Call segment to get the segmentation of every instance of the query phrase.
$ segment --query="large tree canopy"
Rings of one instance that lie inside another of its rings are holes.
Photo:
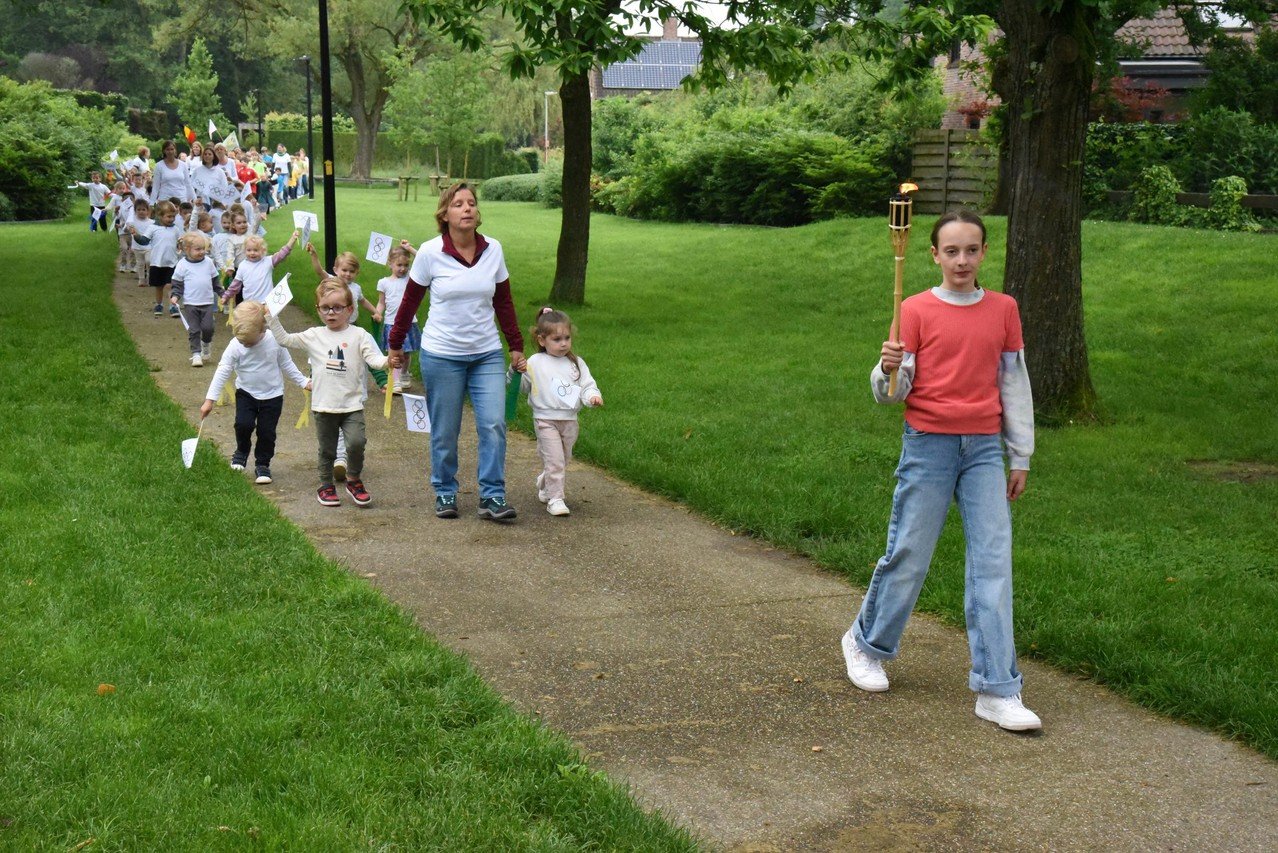
[[[945,54],[954,39],[975,26],[995,24],[1002,34],[988,49],[992,87],[1003,103],[1003,170],[1000,189],[1009,219],[1004,289],[1020,302],[1037,412],[1044,421],[1057,423],[1096,418],[1099,406],[1090,376],[1083,321],[1081,260],[1082,172],[1089,100],[1097,73],[1117,52],[1116,31],[1131,18],[1150,15],[1167,4],[1153,0],[953,0],[936,4],[907,3],[897,15],[883,15],[883,0],[852,0],[861,24],[853,27],[855,44],[893,63],[898,76],[916,73],[933,57]],[[1209,6],[1188,2],[1177,4],[1198,38],[1211,31],[1222,12],[1260,21],[1276,10],[1273,0],[1227,0]]]
[[[759,67],[781,90],[792,86],[812,66],[819,7],[814,3],[773,0],[728,0],[719,6],[727,15],[728,27],[702,14],[697,5],[651,0],[628,3],[616,0],[577,4],[546,0],[407,0],[406,6],[424,25],[437,27],[467,50],[477,50],[490,42],[483,21],[500,14],[515,25],[517,38],[497,47],[505,69],[515,78],[532,76],[540,66],[553,68],[558,75],[564,129],[563,210],[555,276],[550,298],[554,303],[579,304],[584,301],[589,237],[589,183],[591,163],[591,108],[588,76],[594,65],[606,65],[636,56],[646,42],[638,32],[660,32],[663,20],[673,17],[702,40],[702,65],[695,84],[713,86],[725,83],[732,68]]]

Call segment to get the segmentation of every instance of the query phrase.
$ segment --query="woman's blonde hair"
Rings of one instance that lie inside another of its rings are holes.
[[[440,234],[446,234],[448,230],[446,219],[446,213],[458,192],[465,190],[471,193],[476,199],[476,216],[475,225],[477,229],[483,222],[479,212],[477,197],[473,188],[467,183],[463,181],[452,185],[442,191],[435,215]]]
[[[247,339],[258,337],[265,333],[266,325],[266,306],[260,302],[249,300],[243,302],[233,310],[231,321],[232,332],[236,339],[247,346]]]

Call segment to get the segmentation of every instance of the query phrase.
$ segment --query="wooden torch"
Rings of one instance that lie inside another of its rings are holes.
[[[889,200],[889,228],[895,259],[895,270],[893,304],[893,313],[888,340],[894,343],[899,343],[904,268],[910,232],[912,211],[912,201],[908,193],[918,190],[918,185],[911,183],[903,183],[896,194]],[[895,395],[896,391],[898,371],[893,371],[889,377],[889,395]]]

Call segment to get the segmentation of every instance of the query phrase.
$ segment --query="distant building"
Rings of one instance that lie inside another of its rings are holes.
[[[1144,118],[1151,121],[1164,120],[1182,107],[1189,92],[1204,85],[1210,73],[1201,60],[1206,48],[1192,45],[1184,26],[1175,9],[1169,7],[1158,11],[1153,17],[1131,20],[1118,31],[1118,37],[1136,49],[1119,58],[1119,77],[1128,78],[1134,87],[1152,87],[1167,91],[1166,104],[1145,110]],[[983,92],[983,72],[972,71],[972,63],[981,63],[983,56],[981,49],[956,42],[947,57],[939,59],[934,64],[946,64],[942,90],[951,104],[941,124],[945,128],[979,128],[997,100]],[[1225,32],[1246,40],[1255,36],[1249,25],[1226,26]]]
[[[639,94],[674,90],[679,89],[684,79],[696,72],[701,60],[701,42],[694,37],[678,36],[677,21],[668,18],[664,23],[662,36],[647,43],[636,57],[604,67],[595,66],[590,77],[592,99],[616,96],[632,97]]]

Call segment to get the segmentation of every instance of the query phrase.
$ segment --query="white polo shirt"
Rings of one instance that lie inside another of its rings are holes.
[[[420,246],[410,272],[411,280],[429,288],[429,310],[422,336],[422,350],[439,355],[472,355],[502,349],[493,303],[497,284],[510,278],[499,241],[485,237],[487,245],[472,267],[467,267],[458,259],[444,252],[441,234]]]

